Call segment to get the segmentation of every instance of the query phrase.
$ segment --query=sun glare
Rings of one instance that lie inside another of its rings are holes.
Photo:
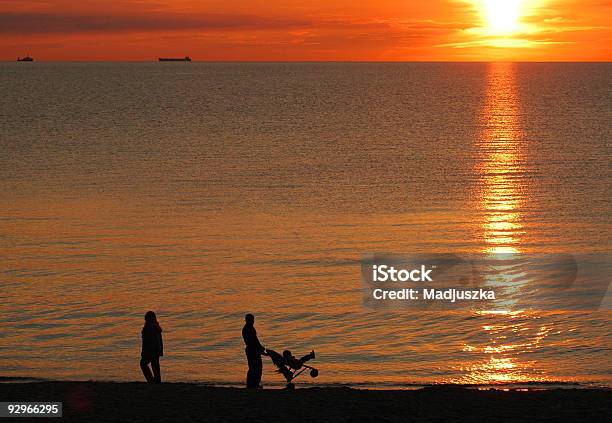
[[[465,42],[462,46],[489,46],[499,48],[507,48],[512,49],[533,47],[539,43],[531,39],[533,34],[539,33],[537,21],[541,20],[540,11],[549,0],[460,0],[471,3],[474,14],[474,26],[467,29],[465,33],[474,37],[472,41]]]
[[[483,15],[486,20],[487,30],[490,35],[508,35],[518,30],[521,16],[521,4],[524,0],[485,0],[483,6]]]

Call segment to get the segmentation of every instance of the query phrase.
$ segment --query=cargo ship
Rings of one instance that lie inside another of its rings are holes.
[[[182,58],[161,58],[163,57],[158,58],[158,61],[161,62],[191,62],[192,60],[190,56],[186,56]]]
[[[18,57],[17,60],[19,62],[31,62],[35,60],[32,57],[28,56],[24,57]]]

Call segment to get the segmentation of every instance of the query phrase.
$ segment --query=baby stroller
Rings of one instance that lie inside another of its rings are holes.
[[[266,353],[271,359],[274,364],[278,369],[277,372],[282,374],[285,378],[287,382],[286,389],[293,389],[295,386],[292,381],[309,368],[309,373],[312,378],[316,378],[318,375],[318,371],[316,368],[309,366],[304,363],[315,358],[315,354],[314,351],[304,356],[299,359],[295,358],[289,350],[285,350],[282,355],[274,350],[267,349]]]

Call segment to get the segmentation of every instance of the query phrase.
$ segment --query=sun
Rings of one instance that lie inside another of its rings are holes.
[[[537,24],[540,9],[548,2],[553,0],[457,0],[463,2],[471,3],[471,10],[474,15],[474,25],[466,29],[466,33],[473,36],[474,40],[467,45],[512,49],[528,48],[538,44],[530,39],[531,35],[540,32]]]
[[[523,0],[484,0],[482,5],[483,9],[482,11],[485,19],[487,32],[491,35],[507,35],[516,32],[519,28]]]

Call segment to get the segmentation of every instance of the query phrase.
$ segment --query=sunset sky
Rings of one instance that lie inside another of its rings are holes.
[[[191,56],[196,60],[271,60],[442,61],[485,60],[542,61],[612,61],[612,1],[606,0],[318,0],[46,0],[3,0],[0,4],[0,60],[11,60],[30,53],[37,60],[151,60],[160,56]]]

